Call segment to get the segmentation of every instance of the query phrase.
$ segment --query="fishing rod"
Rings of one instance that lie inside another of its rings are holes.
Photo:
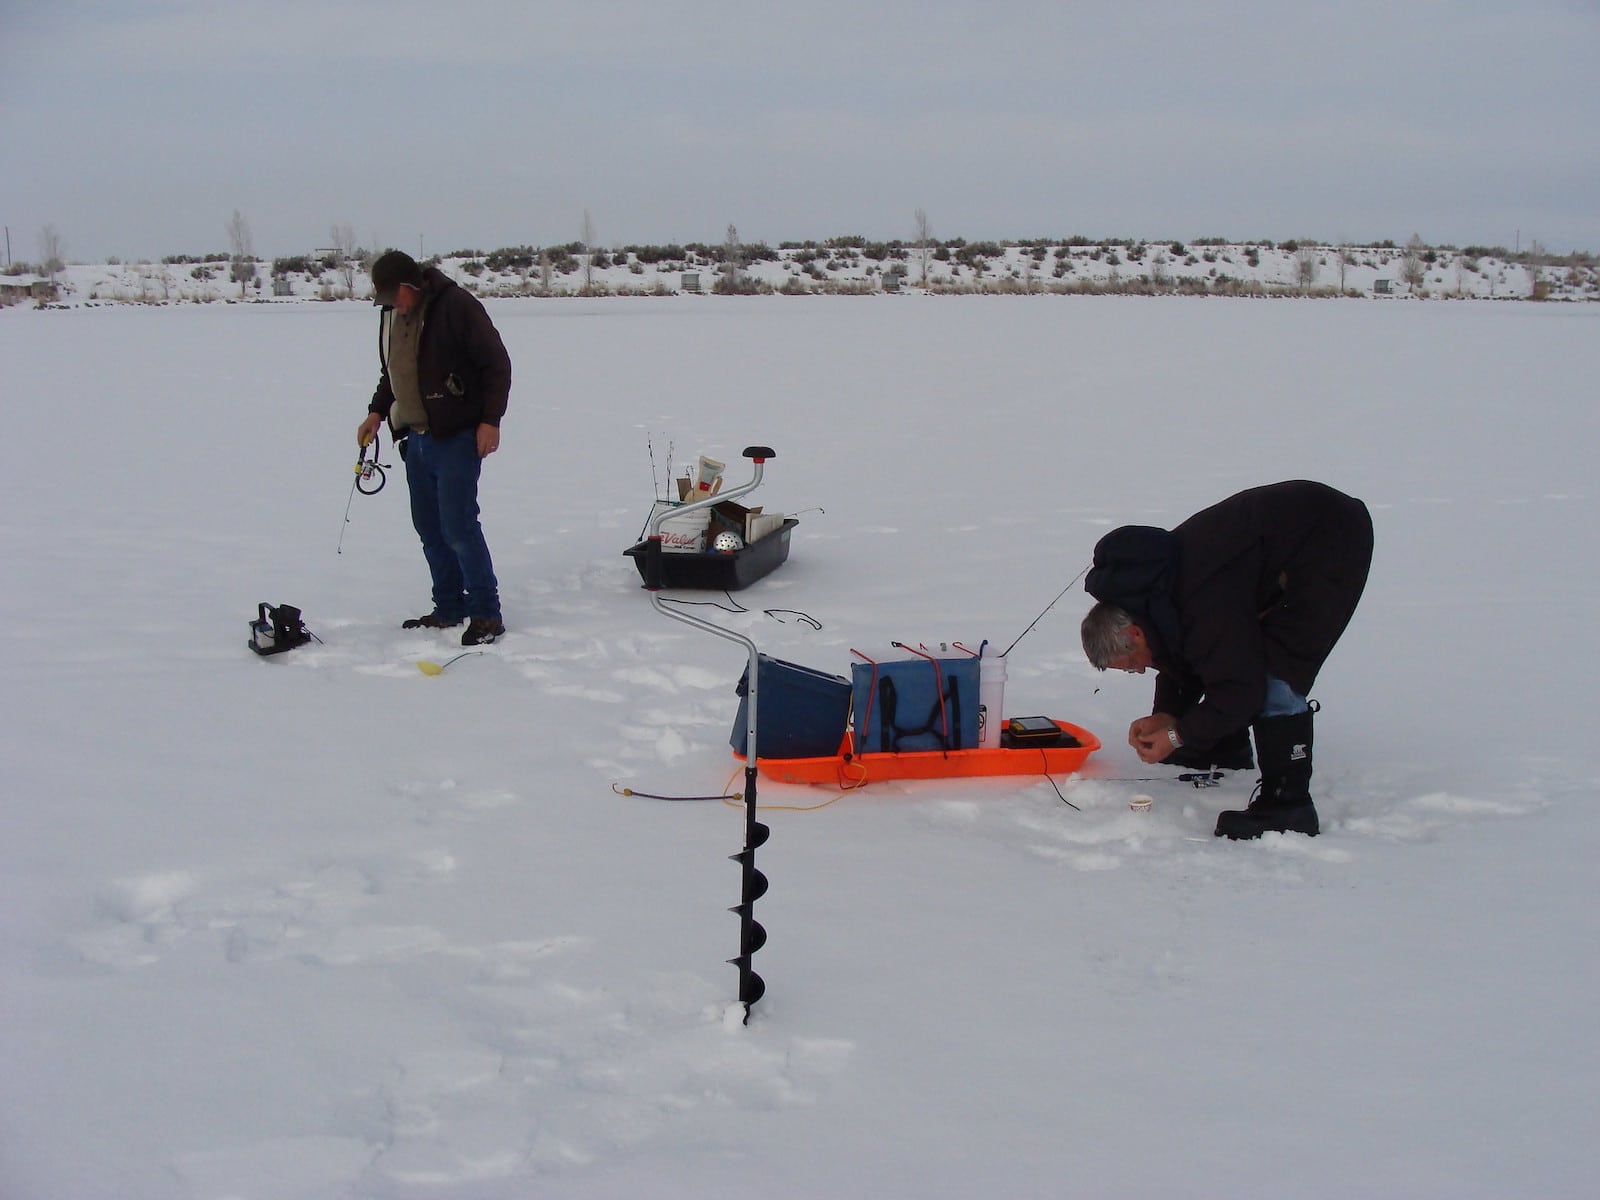
[[[354,478],[349,496],[336,552],[342,556],[342,542],[346,526],[350,523],[350,509],[357,490],[364,495],[377,495],[386,484],[386,466],[378,461],[378,438],[375,434],[362,443],[354,469]],[[366,459],[368,446],[373,450],[371,460]]]
[[[1087,572],[1091,564],[1085,566],[1058,594],[1050,603],[1007,648],[1000,656],[1004,658],[1043,618]]]

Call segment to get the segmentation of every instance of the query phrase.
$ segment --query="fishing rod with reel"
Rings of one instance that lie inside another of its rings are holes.
[[[355,467],[351,490],[348,498],[339,540],[336,552],[342,555],[342,542],[346,526],[350,523],[350,509],[357,491],[364,495],[373,496],[382,491],[387,481],[386,471],[389,464],[382,464],[379,460],[379,437],[375,434],[362,442]],[[370,447],[371,458],[366,457]]]

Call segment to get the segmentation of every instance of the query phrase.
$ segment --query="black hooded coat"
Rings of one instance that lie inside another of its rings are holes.
[[[1093,597],[1128,611],[1145,633],[1158,671],[1153,710],[1177,716],[1179,737],[1201,751],[1252,723],[1263,704],[1269,675],[1282,680],[1302,696],[1310,691],[1326,658],[1346,628],[1364,590],[1373,551],[1373,526],[1364,502],[1312,481],[1290,481],[1246,490],[1197,513],[1171,531],[1145,526],[1123,526],[1100,539],[1084,586]]]

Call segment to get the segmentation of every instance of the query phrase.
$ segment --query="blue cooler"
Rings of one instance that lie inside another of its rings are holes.
[[[847,679],[758,654],[758,668],[757,755],[763,759],[828,757],[838,754],[846,729],[851,701],[851,684]],[[729,743],[741,757],[747,754],[747,713],[748,667],[736,687],[741,700]]]
[[[960,750],[979,747],[979,704],[980,664],[976,657],[926,659],[915,656],[888,661],[852,663],[856,753],[871,753]]]

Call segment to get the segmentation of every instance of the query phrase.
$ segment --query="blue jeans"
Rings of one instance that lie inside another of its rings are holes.
[[[489,550],[480,525],[477,492],[482,463],[477,451],[475,430],[469,429],[440,441],[425,433],[411,433],[407,443],[405,461],[413,524],[420,538],[431,575],[434,610],[444,619],[454,622],[466,618],[500,619],[501,613],[498,590]]]
[[[1264,718],[1295,715],[1309,710],[1309,704],[1305,696],[1298,695],[1285,681],[1269,675],[1267,679],[1266,695],[1261,709],[1257,716]]]

